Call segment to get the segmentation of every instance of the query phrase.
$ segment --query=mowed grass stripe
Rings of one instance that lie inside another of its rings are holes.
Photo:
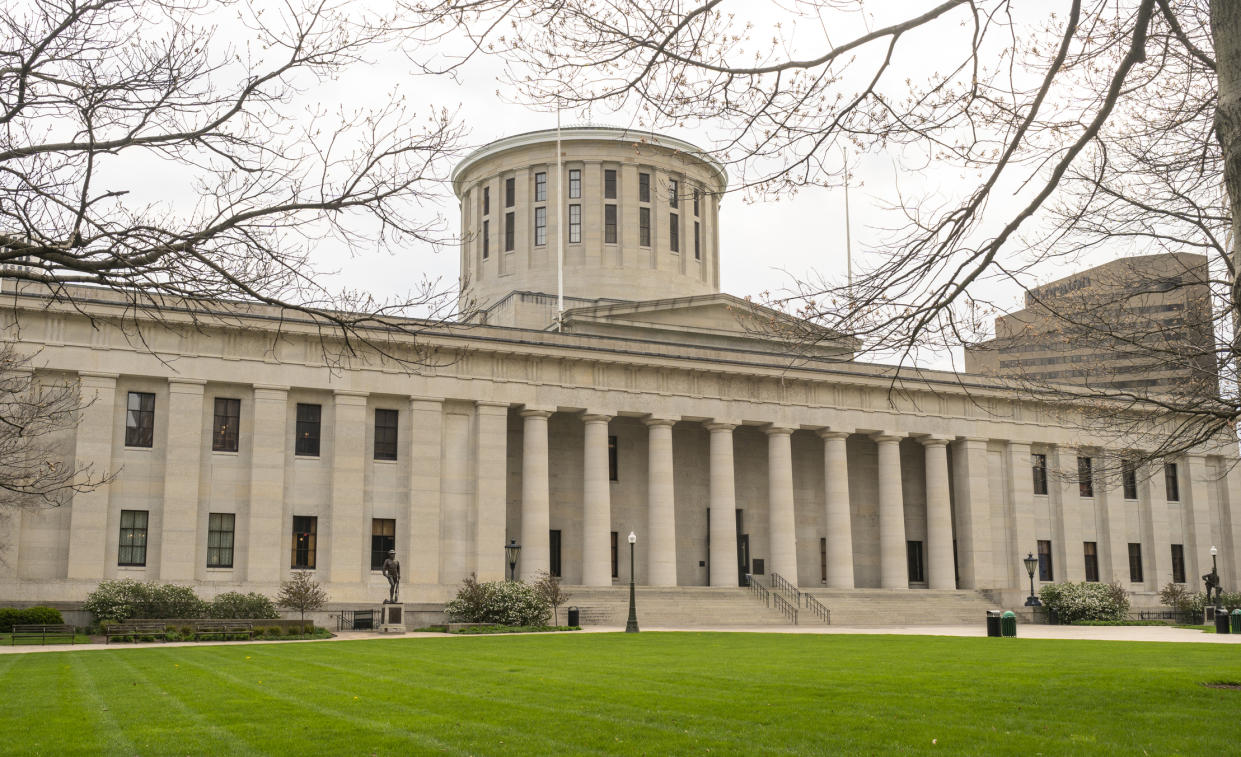
[[[822,754],[845,752],[1082,753],[1226,753],[1241,736],[1236,717],[1223,716],[1209,728],[1196,728],[1203,712],[1241,712],[1241,693],[1202,687],[1204,680],[1241,680],[1241,650],[1232,646],[905,637],[740,634],[580,634],[576,635],[396,640],[287,645],[238,645],[22,655],[20,670],[1,668],[5,684],[44,677],[63,689],[80,683],[57,668],[97,657],[92,694],[57,695],[25,684],[14,714],[4,708],[0,726],[19,736],[8,744],[15,754],[38,753],[26,745],[47,743],[42,722],[52,710],[60,739],[56,753],[157,754],[301,753],[306,754],[687,754],[691,753]],[[129,693],[135,709],[113,708],[107,720],[76,735],[59,710],[78,710]],[[109,740],[100,727],[129,729],[125,738]],[[173,697],[192,713],[167,705]],[[150,720],[149,730],[127,721]]]

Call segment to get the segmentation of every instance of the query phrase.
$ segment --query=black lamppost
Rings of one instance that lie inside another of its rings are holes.
[[[629,614],[625,630],[626,633],[638,633],[639,629],[636,616],[634,573],[634,546],[637,539],[635,533],[631,532],[628,537],[628,542],[630,546],[630,581],[629,604]]]
[[[509,581],[515,581],[515,568],[518,561],[519,553],[521,547],[515,539],[511,539],[509,544],[505,545],[505,551],[510,571]]]
[[[1035,594],[1033,580],[1034,573],[1039,561],[1032,553],[1028,553],[1027,557],[1022,560],[1028,573],[1030,582],[1030,594],[1025,603],[1025,606],[1036,607],[1041,606],[1041,602]]]

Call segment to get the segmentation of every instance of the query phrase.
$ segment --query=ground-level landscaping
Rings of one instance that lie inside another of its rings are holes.
[[[286,645],[226,645],[0,655],[0,732],[6,734],[0,753],[156,755],[291,754],[380,755],[436,753],[490,755],[605,754],[689,754],[976,753],[981,754],[1230,753],[1241,738],[1241,648],[1231,645],[931,637],[643,632],[639,634],[567,634],[459,638],[430,638]]]

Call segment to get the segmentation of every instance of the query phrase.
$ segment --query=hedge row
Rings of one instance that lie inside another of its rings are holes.
[[[203,602],[190,587],[122,579],[102,582],[87,598],[83,608],[93,614],[98,622],[127,620],[133,618],[175,618],[272,619],[280,617],[271,600],[262,594],[229,592],[221,594],[209,602]]]
[[[0,608],[0,633],[6,633],[11,632],[14,625],[26,625],[43,624],[48,625],[65,623],[60,611],[53,608],[44,606],[35,606],[27,608]]]

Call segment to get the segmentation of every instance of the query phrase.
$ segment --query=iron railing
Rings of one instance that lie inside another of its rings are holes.
[[[373,610],[342,610],[337,617],[338,623],[338,630],[374,630],[377,611]]]
[[[781,612],[795,625],[798,623],[798,607],[790,602],[783,596],[779,593],[772,593],[772,597],[774,608]]]
[[[817,599],[807,592],[803,594],[804,606],[811,611],[821,620],[830,625],[830,609],[828,608]]]
[[[778,573],[770,573],[771,586],[773,590],[784,594],[788,600],[796,606],[800,606],[801,602],[801,592],[794,584],[786,579]]]
[[[770,591],[758,581],[754,580],[753,576],[747,575],[747,585],[750,593],[755,595],[757,599],[764,602],[765,607],[770,607]]]

